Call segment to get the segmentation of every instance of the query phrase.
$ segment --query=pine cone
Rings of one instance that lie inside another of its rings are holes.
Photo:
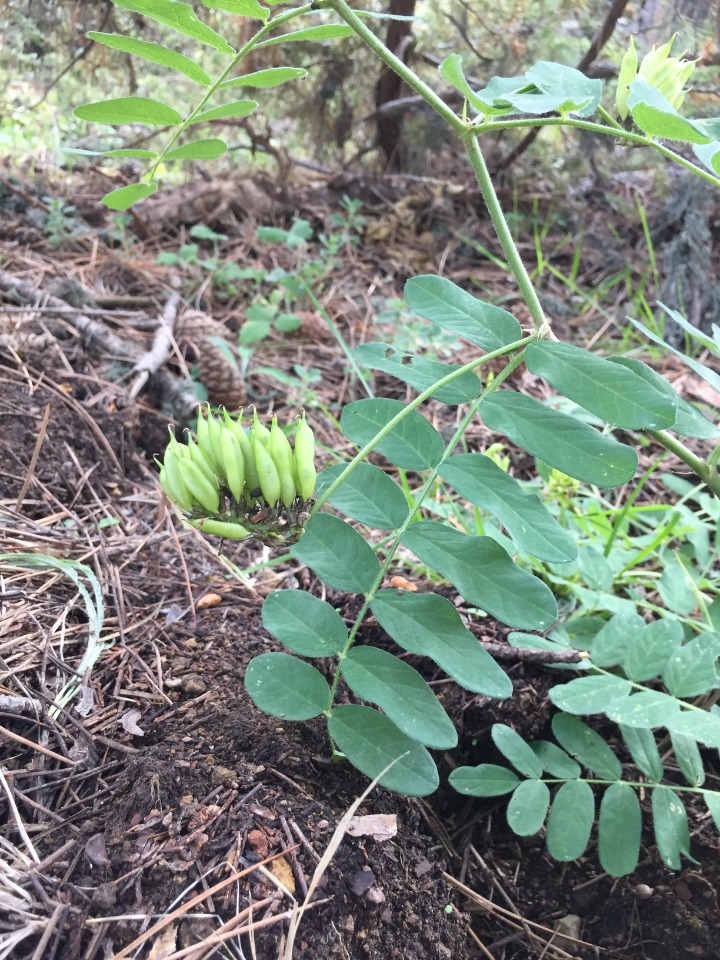
[[[237,411],[244,403],[245,395],[243,379],[237,366],[223,351],[210,340],[203,338],[198,344],[198,350],[200,373],[200,378],[207,390],[210,402],[217,406],[223,406],[230,411]]]

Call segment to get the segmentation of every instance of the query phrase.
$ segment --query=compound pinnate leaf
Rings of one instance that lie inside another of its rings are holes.
[[[513,315],[502,309],[478,300],[458,286],[445,278],[433,275],[423,275],[408,279],[404,289],[405,299],[410,309],[420,316],[464,338],[487,352],[500,349],[520,339],[522,335],[520,324]]]
[[[274,652],[261,655],[250,661],[245,676],[245,687],[253,702],[266,713],[289,720],[306,720],[318,715],[327,709],[330,701],[330,689],[324,677],[311,665],[297,658],[281,652]]]
[[[509,802],[507,810],[507,821],[514,833],[520,836],[528,836],[536,834],[541,828],[545,820],[550,802],[550,790],[542,780],[530,779],[519,784],[515,790]]]
[[[543,769],[553,777],[561,779],[577,779],[581,773],[581,769],[578,763],[574,760],[562,749],[550,741],[539,740],[530,742],[531,748],[540,761]]]
[[[635,451],[573,417],[554,410],[534,398],[508,390],[502,390],[490,396],[480,404],[480,413],[488,428],[506,435],[521,447],[551,466],[574,478],[602,487],[614,487],[628,482],[636,472],[638,460]]]
[[[657,677],[661,674],[669,659],[680,646],[683,639],[683,630],[681,621],[665,618],[648,624],[636,634],[628,645],[627,653],[621,662],[625,674],[633,681],[640,682]]]
[[[212,138],[208,139],[199,140],[184,144],[168,152],[164,157],[164,161],[179,160],[211,160],[216,159],[225,154],[228,148],[226,143],[220,139]]]
[[[380,570],[380,564],[372,549],[359,533],[341,519],[329,514],[318,513],[308,521],[303,536],[291,549],[291,556],[306,564],[329,586],[353,593],[365,593],[370,590]]]
[[[453,724],[430,687],[415,669],[388,652],[376,648],[363,646],[352,649],[342,661],[342,673],[348,685],[358,697],[376,704],[402,732],[428,747],[436,749],[451,749],[457,745],[458,737]]]
[[[75,116],[85,121],[113,125],[119,125],[131,123],[139,123],[149,125],[180,125],[183,119],[178,112],[164,104],[152,99],[143,97],[124,97],[95,102],[79,106],[74,111]]]
[[[550,700],[559,708],[570,714],[584,715],[607,712],[616,701],[625,701],[631,690],[631,684],[623,678],[605,675],[592,675],[575,679],[566,684],[553,687],[549,693]]]
[[[667,867],[676,870],[681,869],[681,854],[692,860],[689,850],[690,840],[687,812],[680,797],[668,787],[659,786],[652,790],[652,808],[654,832],[659,854]]]
[[[339,614],[329,603],[302,591],[285,589],[269,594],[263,603],[262,618],[264,628],[283,644],[302,656],[321,657],[331,656],[340,652],[346,645],[348,638],[347,628]]]
[[[491,737],[496,747],[511,764],[522,774],[527,777],[538,778],[542,776],[543,768],[541,762],[527,742],[515,731],[507,725],[497,723],[492,726]]]
[[[600,862],[603,868],[609,875],[617,877],[632,873],[638,864],[642,826],[642,818],[640,806],[634,789],[625,783],[613,783],[605,792],[601,802],[598,825],[598,849]]]
[[[453,788],[462,794],[479,797],[492,797],[501,796],[514,791],[520,782],[519,778],[512,770],[493,764],[482,764],[475,767],[458,767],[449,775],[449,782]]]
[[[87,35],[95,41],[105,46],[135,55],[148,61],[168,67],[183,74],[196,83],[206,87],[211,85],[211,80],[207,73],[191,59],[157,43],[139,40],[121,35],[90,31]]]
[[[573,539],[552,516],[535,493],[527,491],[488,457],[481,454],[461,454],[450,458],[439,468],[439,475],[454,487],[460,496],[493,514],[506,529],[518,548],[540,559],[555,563],[567,563],[577,558],[577,548]]]
[[[505,673],[463,623],[455,606],[448,599],[432,594],[423,594],[387,589],[378,591],[371,605],[372,611],[381,626],[399,646],[412,653],[429,657],[460,685],[468,690],[498,699],[504,699],[512,694],[512,683]]]
[[[565,750],[582,764],[604,779],[620,780],[622,776],[622,769],[619,761],[611,749],[599,735],[584,723],[571,715],[560,713],[553,717],[551,724],[554,736]]]
[[[354,705],[343,705],[333,711],[328,722],[330,736],[349,761],[366,776],[374,779],[394,761],[392,768],[380,778],[379,783],[388,789],[409,796],[424,796],[434,791],[440,782],[434,760],[423,746],[403,733],[386,717],[370,707]]]
[[[604,712],[610,719],[627,727],[651,729],[661,726],[667,726],[669,720],[680,711],[680,701],[659,691],[647,690],[608,704]]]
[[[419,392],[423,392],[431,387],[439,380],[460,369],[460,365],[443,363],[438,361],[406,353],[384,343],[372,342],[358,347],[355,352],[361,365],[376,370],[381,370],[407,383]],[[470,402],[479,395],[481,388],[480,379],[471,371],[466,371],[450,383],[437,389],[432,395],[434,399],[450,405]]]
[[[547,848],[553,858],[562,862],[566,862],[578,859],[586,851],[595,816],[595,804],[593,790],[584,780],[571,780],[562,785],[555,795],[547,822],[546,833]]]
[[[444,451],[444,444],[441,436],[421,414],[413,410],[408,413],[375,445],[375,449],[398,467],[409,470],[421,470],[438,465]],[[350,403],[344,407],[341,416],[342,431],[348,439],[362,447],[368,443],[399,414],[406,410],[406,404],[400,401],[380,398],[369,398]]]
[[[424,562],[450,580],[467,601],[482,608],[507,625],[524,629],[545,630],[557,619],[557,605],[549,588],[540,580],[516,565],[501,546],[493,538],[470,536],[439,522],[426,521],[414,524],[402,535],[402,543]]]
[[[206,110],[192,117],[189,123],[194,125],[203,122],[219,119],[237,119],[246,117],[254,111],[258,105],[257,101],[251,100],[238,100]]]
[[[228,55],[234,54],[234,50],[223,37],[198,19],[191,7],[187,4],[178,0],[113,0],[115,6],[130,10],[170,27],[177,32],[185,36],[191,37]]]
[[[105,195],[102,199],[102,203],[110,209],[114,210],[123,211],[128,209],[135,203],[155,193],[158,185],[154,182],[143,183],[131,184],[112,191]]]
[[[634,358],[622,357],[608,358],[608,362],[623,366],[642,378],[657,390],[662,391],[677,404],[677,410],[675,422],[671,427],[672,431],[683,436],[701,439],[712,439],[720,435],[720,429],[703,415],[697,408],[676,393],[670,383],[645,363]]]
[[[580,347],[555,341],[544,340],[531,343],[526,349],[526,364],[531,372],[546,379],[562,394],[608,423],[628,429],[663,429],[675,424],[677,404],[675,399],[626,368],[610,362]]]
[[[397,529],[406,521],[409,510],[407,499],[395,482],[377,466],[361,461],[326,502],[347,516],[370,527],[381,529]],[[326,469],[318,476],[315,495],[320,496],[337,479],[347,466],[346,464],[336,464]]]
[[[225,81],[220,84],[220,88],[232,87],[236,86],[265,89],[274,87],[290,80],[307,76],[307,71],[301,68],[287,67],[276,67],[261,70]]]
[[[627,727],[621,724],[620,729],[624,741],[637,767],[652,781],[659,782],[663,775],[663,767],[654,734],[648,729]]]

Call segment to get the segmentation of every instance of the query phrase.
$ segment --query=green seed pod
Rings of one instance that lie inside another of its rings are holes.
[[[164,459],[163,468],[165,484],[164,488],[172,501],[184,511],[189,512],[193,509],[193,496],[185,482],[181,469],[185,462],[176,454],[172,448],[167,449]]]
[[[196,520],[191,520],[190,524],[203,533],[219,536],[228,539],[239,540],[244,539],[250,535],[250,531],[241,525],[230,521],[224,521],[208,518],[204,518]]]
[[[241,501],[245,479],[245,469],[243,455],[239,440],[234,432],[225,426],[221,426],[220,443],[223,470],[226,484],[236,501]]]
[[[307,424],[304,412],[297,427],[295,436],[294,459],[298,495],[305,501],[310,500],[314,494],[317,475],[314,462],[315,450],[315,443],[313,431]]]
[[[624,120],[628,117],[629,111],[627,104],[629,93],[629,86],[637,75],[638,59],[632,36],[631,35],[629,46],[621,62],[617,83],[615,104],[617,112],[621,119]]]
[[[188,437],[186,448],[188,452],[188,458],[194,462],[202,471],[211,483],[216,483],[217,472],[211,462],[192,437]]]
[[[269,453],[278,471],[281,484],[280,498],[285,507],[289,508],[293,504],[296,495],[295,486],[293,453],[289,442],[277,422],[275,415],[272,420],[270,435]]]
[[[180,466],[183,480],[193,499],[206,511],[213,514],[219,511],[219,491],[217,483],[211,483],[199,467],[189,459],[184,459]]]
[[[208,414],[207,419],[204,415],[202,406],[198,406],[198,417],[196,431],[198,446],[212,466],[215,474],[219,474],[220,470],[220,465],[214,451],[211,434],[211,428],[210,424],[212,417],[208,404]]]
[[[236,421],[225,411],[225,426],[231,430],[238,439],[243,456],[245,471],[245,486],[248,494],[259,489],[259,481],[253,453],[250,438],[242,426],[241,418],[242,416],[242,410]]]
[[[274,507],[280,499],[282,486],[278,472],[272,458],[256,434],[252,439],[253,454],[258,475],[259,486],[264,499],[269,506]]]
[[[259,421],[256,407],[254,408],[253,415],[253,424],[251,430],[251,436],[259,439],[266,450],[269,450],[270,438],[270,432],[266,426]]]

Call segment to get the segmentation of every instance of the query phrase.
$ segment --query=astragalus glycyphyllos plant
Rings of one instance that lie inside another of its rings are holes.
[[[188,5],[169,0],[114,0],[224,54],[227,65],[215,79],[191,69],[191,62],[157,44],[111,35],[93,34],[97,41],[165,65],[199,88],[196,105],[185,118],[163,103],[134,96],[78,107],[77,116],[100,123],[150,123],[174,128],[164,147],[150,153],[147,176],[106,196],[106,204],[120,210],[154,192],[166,161],[218,158],[227,148],[221,139],[192,139],[195,125],[251,114],[257,101],[233,99],[237,90],[268,87],[300,77],[305,71],[284,66],[243,74],[243,61],[250,52],[268,44],[359,37],[443,118],[466,150],[504,255],[532,319],[529,331],[508,311],[478,299],[440,275],[414,276],[404,287],[405,302],[414,314],[467,343],[469,360],[461,366],[409,353],[386,343],[366,343],[355,353],[358,365],[393,375],[418,391],[411,403],[373,397],[351,403],[342,410],[341,431],[360,451],[350,462],[333,465],[321,475],[308,521],[291,552],[330,589],[361,596],[359,612],[349,628],[332,603],[305,592],[285,590],[270,594],[263,607],[264,625],[291,653],[266,653],[249,663],[245,687],[258,706],[286,720],[325,717],[333,751],[372,778],[393,764],[380,783],[408,795],[429,794],[440,782],[431,750],[456,746],[458,734],[435,692],[405,657],[362,643],[364,623],[372,616],[402,652],[429,659],[468,691],[499,699],[511,696],[512,682],[478,642],[453,603],[440,594],[386,588],[400,549],[413,554],[434,575],[452,584],[469,606],[511,628],[511,643],[573,648],[570,622],[538,565],[555,572],[577,566],[603,576],[592,547],[573,527],[561,524],[538,496],[481,453],[455,453],[476,418],[550,468],[592,487],[606,498],[623,488],[618,504],[631,503],[638,458],[633,437],[648,437],[683,460],[715,498],[720,494],[719,447],[705,459],[689,448],[718,439],[718,427],[644,362],[620,356],[609,359],[556,338],[522,260],[488,172],[479,140],[496,131],[541,126],[576,128],[654,151],[720,186],[720,119],[691,120],[677,112],[691,70],[666,48],[656,51],[638,72],[630,53],[616,91],[617,118],[602,105],[603,84],[561,64],[542,61],[516,77],[493,77],[483,89],[472,89],[455,54],[439,67],[443,80],[466,97],[460,113],[388,50],[345,0],[319,0],[272,15],[272,7],[252,0],[204,0],[206,7],[257,19],[262,25],[241,50],[199,20]],[[450,780],[461,792],[484,796],[511,793],[509,822],[521,835],[539,831],[546,821],[549,852],[560,859],[573,859],[585,851],[595,817],[595,793],[600,789],[600,859],[610,873],[626,873],[637,861],[640,821],[637,790],[651,791],[654,825],[662,859],[676,867],[689,844],[682,792],[698,792],[717,819],[720,794],[703,786],[704,751],[720,747],[720,712],[714,704],[720,638],[700,599],[686,614],[658,603],[652,610],[623,595],[632,609],[594,609],[577,659],[584,675],[553,687],[556,742],[527,743],[502,724],[493,728],[494,745],[519,772],[488,764],[456,769]],[[424,516],[424,506],[439,484],[493,518],[498,532],[477,535]],[[508,386],[508,376],[522,365],[572,403],[571,414]],[[602,715],[621,729],[623,745],[638,774],[628,778],[615,752],[576,715]],[[458,408],[457,428],[448,442],[419,409],[429,399]],[[418,479],[411,494],[366,458],[373,451]],[[684,785],[659,759],[657,737],[666,729]],[[189,490],[193,502],[179,504],[186,512],[216,506]],[[284,502],[278,487],[261,492],[271,511]],[[492,379],[484,373],[501,358],[507,363]],[[327,12],[343,21],[316,23]],[[314,25],[294,29],[301,17]]]

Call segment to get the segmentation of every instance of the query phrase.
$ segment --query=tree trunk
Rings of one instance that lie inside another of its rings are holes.
[[[403,123],[402,114],[395,114],[384,116],[380,114],[377,120],[377,134],[378,144],[386,157],[386,170],[402,170],[404,165],[404,152],[401,139]],[[385,43],[390,50],[404,62],[408,62],[412,39],[412,21],[390,20],[388,27]],[[387,67],[383,67],[376,88],[375,104],[378,109],[388,102],[398,99],[401,95],[402,87],[402,80],[394,71]],[[417,0],[390,0],[387,13],[401,16],[413,16]]]

